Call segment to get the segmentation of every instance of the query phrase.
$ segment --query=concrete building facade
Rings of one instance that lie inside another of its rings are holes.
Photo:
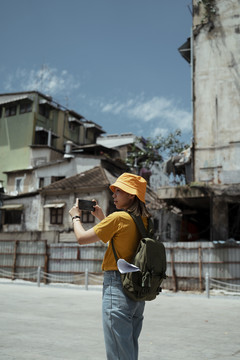
[[[7,177],[5,172],[25,169],[44,164],[61,159],[65,151],[66,145],[70,141],[76,146],[96,143],[96,138],[104,132],[100,126],[91,121],[86,120],[83,116],[57,103],[50,97],[36,91],[14,93],[0,94],[0,180],[5,189]],[[19,180],[19,187],[21,184],[21,180]]]
[[[187,186],[171,187],[167,186],[159,188],[157,192],[160,198],[182,210],[181,238],[186,242],[190,239],[199,240],[221,240],[226,241],[230,239],[240,240],[240,164],[239,160],[240,150],[240,17],[239,0],[219,0],[203,1],[193,0],[192,4],[193,22],[191,37],[178,49],[183,57],[190,63],[192,75],[193,143],[191,147],[191,175]]]
[[[209,8],[201,2],[194,0],[193,41],[192,47],[193,55],[193,95],[194,103],[193,112],[194,161],[193,165],[194,173],[194,181],[202,182],[210,184],[240,184],[240,164],[239,160],[240,152],[240,40],[240,5],[238,0],[229,1],[225,0],[210,1],[213,7]]]

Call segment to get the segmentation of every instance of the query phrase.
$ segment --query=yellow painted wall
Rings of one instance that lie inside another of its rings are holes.
[[[19,104],[17,110],[17,114],[14,116],[5,117],[3,111],[2,118],[0,118],[0,179],[4,181],[4,186],[6,186],[6,176],[2,171],[8,171],[21,169],[25,168],[29,166],[30,158],[30,147],[28,146],[32,144],[33,125],[34,125],[33,117],[33,113],[19,114]]]

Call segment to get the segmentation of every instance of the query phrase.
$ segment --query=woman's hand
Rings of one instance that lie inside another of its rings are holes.
[[[79,216],[81,217],[82,212],[78,207],[78,199],[77,197],[75,205],[70,209],[69,213],[71,217],[75,216]]]
[[[81,219],[77,219],[73,219],[73,229],[77,240],[80,245],[84,245],[97,242],[98,241],[100,241],[93,228],[86,230],[82,227]],[[79,208],[78,205],[78,199],[77,197],[75,205],[70,209],[69,213],[71,217],[78,216],[82,217],[81,216],[82,212]],[[96,212],[100,214],[102,213],[103,214],[99,206]],[[95,215],[93,211],[92,213]]]
[[[101,221],[102,220],[105,218],[105,214],[103,212],[101,208],[97,203],[97,201],[95,207],[94,205],[95,210],[90,212],[92,213],[91,214],[95,216],[95,217]],[[95,201],[97,200],[92,200]]]

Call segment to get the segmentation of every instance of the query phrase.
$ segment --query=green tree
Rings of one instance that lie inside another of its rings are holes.
[[[144,168],[148,169],[156,162],[162,162],[171,157],[178,154],[189,146],[188,144],[184,143],[181,139],[182,134],[180,129],[178,129],[173,132],[169,133],[166,137],[160,135],[155,138],[148,137],[146,140],[142,138],[137,138],[137,141],[133,144],[132,151],[129,152],[126,160],[126,164],[131,168],[137,168],[139,169]],[[139,144],[143,145],[141,151],[139,148]]]

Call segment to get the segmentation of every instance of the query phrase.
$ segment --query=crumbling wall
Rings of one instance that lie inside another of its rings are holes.
[[[226,184],[239,183],[240,173],[240,164],[239,160],[240,152],[240,104],[239,100],[240,96],[240,24],[239,26],[240,12],[239,1],[217,0],[215,4],[216,13],[211,15],[211,21],[204,21],[194,28],[193,55],[194,126],[193,130],[194,134],[194,180],[205,182],[212,184]]]

